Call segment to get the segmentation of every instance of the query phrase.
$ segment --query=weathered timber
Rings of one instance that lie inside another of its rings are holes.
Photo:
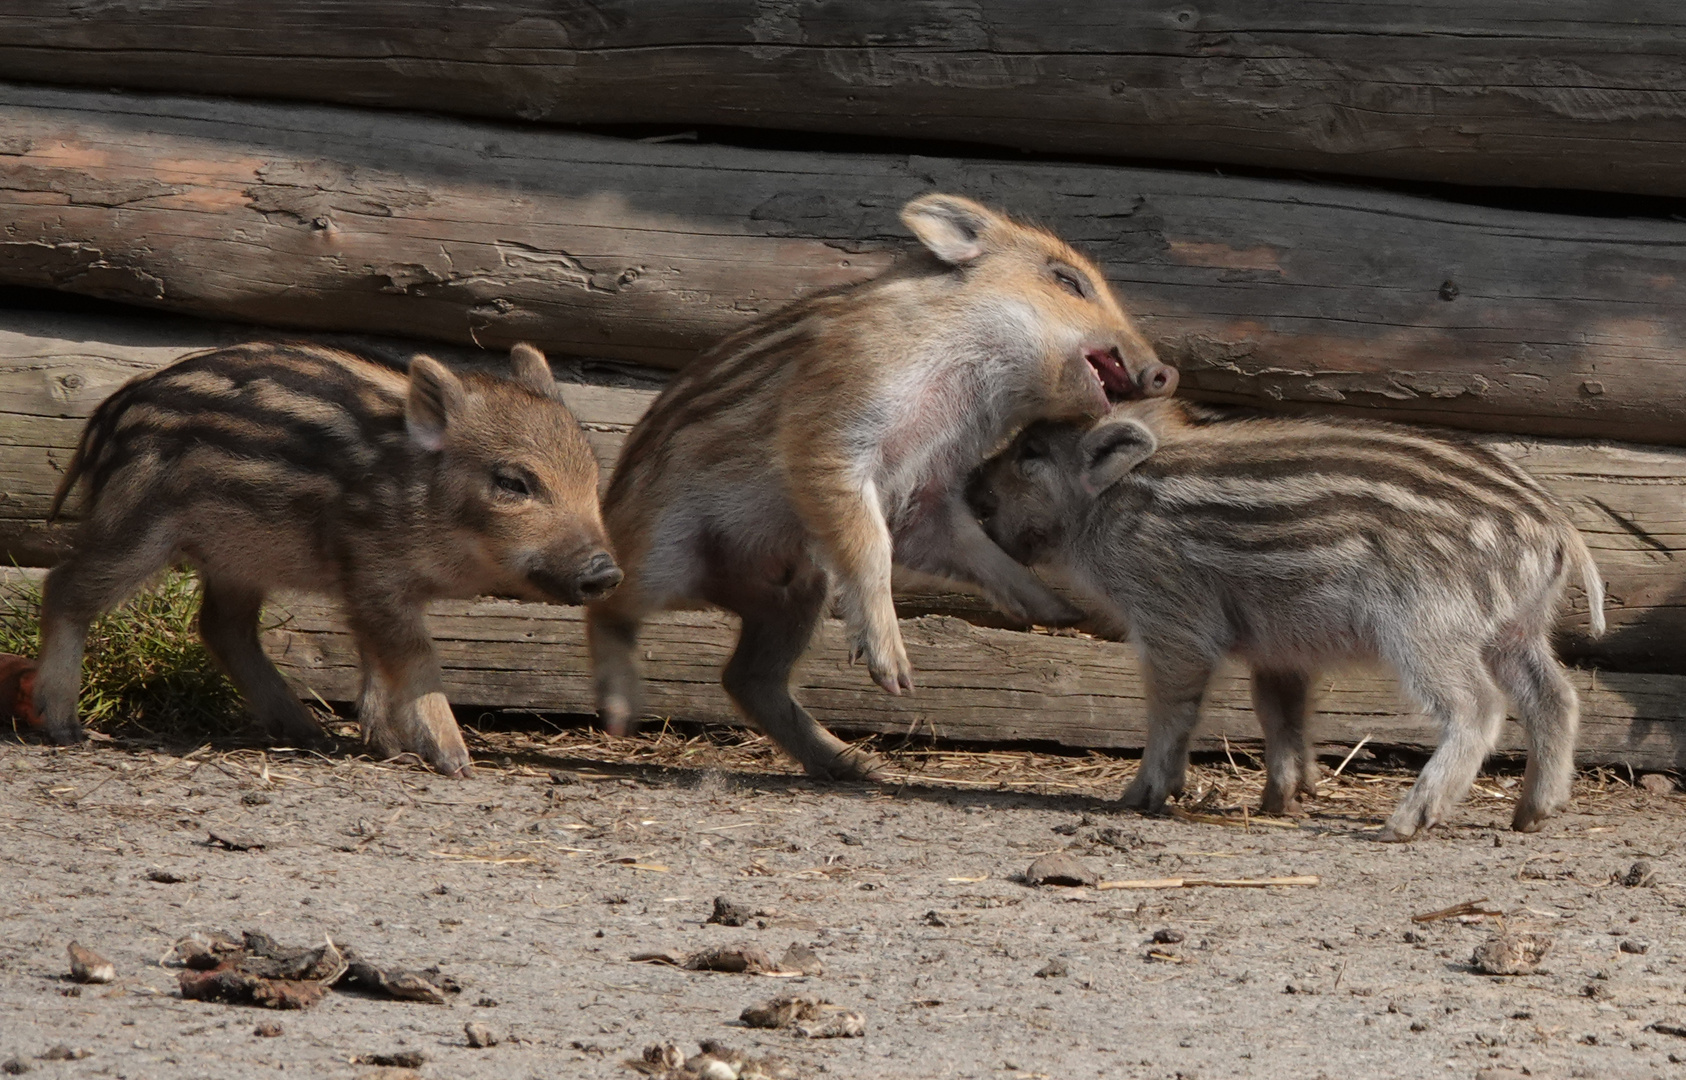
[[[1516,0],[1500,4],[1332,2],[1054,5],[1032,0],[804,0],[770,5],[762,0],[508,0],[467,5],[453,0],[152,0],[144,4],[90,4],[68,0],[13,0],[0,10],[0,78],[325,101],[573,123],[701,124],[987,142],[1035,151],[1195,160],[1427,180],[1686,195],[1686,10],[1663,0],[1635,0],[1595,6]]]
[[[797,295],[880,272],[907,243],[895,214],[906,198],[934,188],[962,191],[1048,223],[1096,257],[1194,396],[1280,408],[1320,407],[1494,431],[1686,444],[1686,223],[1519,213],[1317,185],[1094,166],[782,152],[635,142],[388,113],[2,87],[0,102],[0,280],[272,325],[410,335],[466,344],[503,345],[525,337],[553,350],[676,366],[717,337]]]
[[[168,317],[120,318],[80,314],[36,313],[0,308],[0,561],[47,567],[64,555],[79,507],[78,498],[70,499],[60,520],[49,525],[44,516],[88,415],[106,397],[129,379],[161,367],[192,352],[278,336],[255,328]],[[625,436],[652,399],[654,390],[585,382],[581,363],[553,362],[565,400],[581,423],[600,465],[605,486]],[[457,367],[505,368],[505,354],[357,335],[294,335],[361,350],[402,367],[421,350]],[[659,373],[649,372],[645,379],[623,378],[615,381],[654,383]],[[612,370],[626,365],[604,364]]]
[[[1143,682],[1133,646],[1121,643],[980,627],[950,617],[928,616],[900,622],[918,684],[914,695],[896,699],[876,689],[860,666],[851,664],[841,623],[826,619],[796,675],[799,696],[816,718],[839,731],[913,735],[980,742],[1041,740],[1071,747],[1137,749],[1145,743]],[[579,608],[484,600],[432,604],[429,617],[448,696],[459,709],[504,709],[570,713],[594,712],[582,612]],[[1686,676],[1571,670],[1582,703],[1578,760],[1647,770],[1686,767]],[[735,620],[713,612],[673,612],[647,623],[640,641],[650,715],[688,721],[740,723],[718,681],[736,638]],[[264,647],[303,698],[354,702],[359,684],[356,650],[333,604],[288,594],[266,605]],[[1322,743],[1349,744],[1367,735],[1378,745],[1428,748],[1438,739],[1434,725],[1405,704],[1391,675],[1353,670],[1324,678],[1318,688],[1318,738]],[[1230,668],[1220,674],[1207,698],[1196,749],[1261,745],[1244,674]],[[39,581],[41,571],[0,568],[0,601]],[[1526,746],[1518,723],[1507,719],[1497,744],[1502,752],[1521,753]]]
[[[1619,444],[1487,437],[1488,443],[1529,469],[1564,500],[1595,554],[1609,591],[1609,635],[1598,641],[1587,639],[1585,597],[1575,590],[1559,632],[1564,655],[1614,669],[1686,673],[1686,464],[1686,451]],[[41,315],[0,309],[0,562],[48,566],[65,551],[68,524],[47,525],[42,518],[87,414],[123,381],[195,350],[264,336],[264,331],[179,319]],[[625,435],[654,395],[654,389],[582,384],[579,371],[557,364],[566,397],[583,424],[607,476]],[[898,586],[898,608],[904,616],[936,612],[956,614],[978,624],[1002,625],[1002,617],[982,601],[912,579]],[[393,339],[329,337],[403,361],[417,346]],[[427,351],[457,366],[503,362],[500,355],[446,346],[427,346]],[[78,504],[70,502],[65,521],[74,520]]]

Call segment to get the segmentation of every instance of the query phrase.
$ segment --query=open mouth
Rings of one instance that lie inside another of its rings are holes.
[[[1128,400],[1142,396],[1136,382],[1130,375],[1116,350],[1085,349],[1084,355],[1109,401],[1115,403]]]

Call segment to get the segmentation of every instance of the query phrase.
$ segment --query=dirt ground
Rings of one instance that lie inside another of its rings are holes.
[[[1487,774],[1454,823],[1404,847],[1374,842],[1376,827],[1411,775],[1355,762],[1296,827],[1241,816],[1260,786],[1249,760],[1204,765],[1191,792],[1197,818],[1142,818],[1110,807],[1133,763],[1113,758],[929,751],[900,756],[893,783],[821,786],[792,775],[762,744],[503,732],[477,739],[478,776],[461,783],[365,760],[206,747],[185,754],[107,740],[74,750],[0,744],[0,1070],[42,1075],[140,1078],[413,1075],[368,1064],[374,1055],[421,1051],[420,1077],[636,1077],[624,1060],[665,1041],[693,1054],[702,1038],[788,1061],[797,1076],[877,1077],[1657,1077],[1686,1075],[1686,875],[1680,848],[1686,803],[1603,774],[1582,776],[1573,812],[1532,837],[1506,830],[1515,774]],[[331,940],[386,963],[441,968],[464,988],[445,1006],[335,992],[305,1012],[183,1001],[165,955],[185,935],[249,929],[301,946]],[[825,968],[817,977],[703,973],[629,959],[637,953],[743,943],[810,946]],[[1318,875],[1312,887],[1107,889],[1025,885],[1017,879],[1038,855],[1062,848],[1105,880]],[[864,1015],[865,1037],[816,1039],[741,1026],[744,1007],[786,992],[817,995]],[[1512,978],[1478,974],[1470,955],[1499,925],[1551,935],[1539,972]],[[116,963],[116,983],[77,987],[67,979],[66,943],[74,938]],[[717,895],[761,914],[739,929],[704,923]],[[1474,900],[1503,915],[1413,923],[1411,916]],[[475,1020],[503,1038],[494,1048],[470,1049],[463,1028]],[[262,841],[262,850],[233,851],[208,843],[210,833]],[[1655,874],[1646,884],[1623,884],[1641,859]],[[58,1045],[90,1056],[43,1060]],[[266,1021],[283,1025],[278,1038],[253,1034]]]

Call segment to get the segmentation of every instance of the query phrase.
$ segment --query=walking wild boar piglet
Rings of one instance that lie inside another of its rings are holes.
[[[1096,425],[1033,425],[976,474],[968,495],[987,532],[1016,558],[1061,572],[1077,591],[1131,628],[1147,668],[1148,736],[1140,771],[1122,796],[1127,805],[1152,812],[1181,791],[1200,702],[1219,658],[1231,653],[1251,665],[1253,698],[1266,746],[1265,812],[1294,812],[1301,794],[1314,794],[1317,774],[1307,726],[1311,684],[1323,668],[1348,660],[1382,660],[1397,672],[1405,689],[1439,725],[1441,742],[1383,832],[1398,841],[1440,821],[1467,791],[1497,737],[1508,697],[1525,729],[1529,758],[1512,826],[1530,832],[1569,801],[1578,718],[1578,699],[1547,639],[1571,574],[1588,593],[1594,634],[1604,630],[1602,585],[1590,554],[1563,509],[1539,483],[1487,448],[1396,427],[1358,422],[1227,418],[1169,401],[1124,405]]]
[[[964,504],[964,478],[1009,434],[1032,419],[1098,417],[1117,399],[1172,393],[1178,377],[1136,332],[1096,267],[1054,236],[959,197],[933,193],[906,204],[900,217],[925,248],[874,280],[813,295],[766,316],[698,358],[673,380],[630,434],[605,498],[605,521],[629,577],[615,596],[591,606],[589,629],[600,715],[610,732],[626,732],[641,711],[635,646],[640,623],[650,612],[710,604],[741,615],[742,633],[722,680],[738,708],[814,776],[844,778],[870,775],[876,763],[824,731],[790,695],[789,678],[833,590],[853,646],[876,682],[893,695],[912,689],[913,678],[892,605],[891,563],[973,584],[1005,612],[1039,623],[1066,623],[1079,615],[988,539]]]
[[[512,349],[513,379],[452,371],[427,356],[415,356],[406,374],[353,354],[309,344],[249,344],[190,356],[120,387],[91,417],[52,505],[54,515],[81,477],[88,491],[71,555],[45,578],[36,702],[49,736],[65,744],[82,737],[76,709],[84,640],[92,619],[134,593],[159,571],[183,560],[198,571],[203,588],[198,624],[206,645],[240,690],[252,714],[274,738],[310,746],[323,734],[259,647],[259,612],[266,592],[279,587],[335,595],[342,601],[364,665],[360,717],[364,737],[382,756],[413,753],[444,774],[465,775],[471,761],[445,695],[423,611],[428,600],[492,594],[570,604],[601,599],[622,576],[608,550],[597,499],[597,464],[540,351],[523,344]]]

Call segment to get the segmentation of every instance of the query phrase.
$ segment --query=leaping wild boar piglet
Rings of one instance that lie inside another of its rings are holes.
[[[725,340],[677,375],[630,434],[605,498],[605,519],[629,579],[612,598],[590,606],[589,631],[600,716],[610,732],[626,732],[641,713],[636,647],[639,623],[653,611],[712,604],[742,616],[741,634],[722,681],[738,708],[815,777],[868,777],[877,763],[825,731],[791,696],[789,679],[833,589],[855,653],[883,689],[899,695],[914,685],[892,601],[891,562],[977,586],[999,607],[1020,619],[1056,625],[1080,616],[987,538],[964,504],[964,478],[1001,440],[1032,419],[1102,416],[1111,400],[1172,393],[1178,378],[1131,325],[1098,269],[1060,240],[962,198],[933,193],[906,204],[900,218],[925,247],[878,278],[801,299]]]
[[[1478,445],[1377,423],[1228,418],[1171,401],[1124,405],[1096,425],[1033,425],[979,471],[968,496],[990,536],[1017,559],[1056,570],[1081,594],[1132,629],[1146,666],[1148,736],[1140,770],[1122,796],[1126,805],[1152,812],[1181,792],[1200,703],[1219,659],[1232,654],[1251,666],[1253,699],[1266,745],[1265,812],[1296,812],[1299,794],[1314,794],[1318,775],[1307,726],[1311,686],[1321,670],[1347,660],[1380,660],[1395,669],[1405,689],[1439,725],[1441,743],[1387,824],[1383,837],[1402,840],[1442,820],[1467,791],[1495,742],[1508,697],[1525,729],[1529,757],[1512,826],[1530,832],[1568,804],[1579,704],[1547,637],[1571,574],[1588,592],[1593,633],[1604,631],[1602,583],[1583,540],[1554,496],[1503,457]]]
[[[84,639],[94,617],[130,596],[163,568],[185,560],[203,582],[199,627],[207,647],[237,685],[254,717],[277,739],[310,746],[323,734],[259,647],[259,611],[267,590],[285,588],[334,595],[342,601],[364,665],[360,715],[364,738],[382,755],[414,754],[445,775],[465,775],[471,760],[445,696],[423,609],[429,600],[492,594],[571,604],[602,598],[620,582],[599,515],[596,461],[538,349],[519,344],[511,351],[514,379],[454,372],[426,355],[411,360],[408,375],[350,353],[308,344],[248,344],[191,356],[125,384],[93,413],[52,505],[54,515],[81,477],[88,491],[72,554],[45,578],[36,701],[49,736],[64,744],[82,737],[76,711]]]

